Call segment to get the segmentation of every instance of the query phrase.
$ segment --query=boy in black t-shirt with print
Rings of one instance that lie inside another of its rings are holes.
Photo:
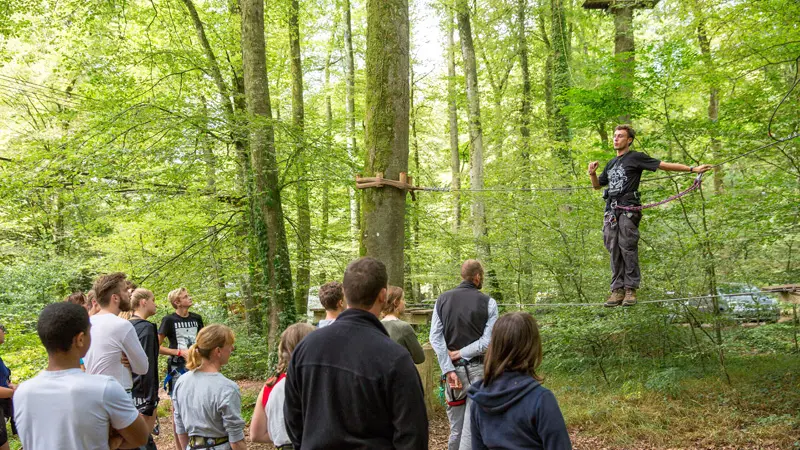
[[[636,292],[640,283],[640,273],[638,257],[639,223],[642,216],[640,211],[625,211],[614,206],[641,206],[638,190],[643,170],[655,171],[659,169],[669,171],[703,173],[711,169],[711,165],[688,166],[676,163],[667,163],[630,149],[636,134],[630,125],[619,125],[615,128],[613,145],[617,155],[607,164],[599,178],[595,173],[600,164],[596,161],[589,163],[588,173],[594,189],[599,189],[603,186],[609,186],[603,196],[606,200],[603,231],[604,243],[611,256],[612,279],[611,284],[611,294],[604,306],[632,306],[636,304]]]
[[[168,299],[175,310],[175,312],[163,318],[158,330],[159,350],[160,355],[168,355],[166,376],[164,383],[167,387],[167,392],[171,397],[175,383],[182,373],[186,372],[186,361],[185,357],[190,347],[195,343],[197,334],[203,327],[203,320],[200,315],[189,311],[192,304],[192,299],[185,288],[178,288],[168,293]],[[168,341],[168,347],[163,347],[163,342],[166,337]],[[175,433],[176,439],[176,447],[181,450],[180,446],[177,440],[177,433]],[[172,421],[174,429],[174,416]]]

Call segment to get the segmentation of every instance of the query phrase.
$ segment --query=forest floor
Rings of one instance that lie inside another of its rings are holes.
[[[430,418],[429,430],[430,434],[430,450],[446,450],[449,431],[449,425],[445,413],[441,411]],[[161,403],[159,410],[161,429],[160,435],[155,439],[157,447],[162,450],[178,449],[174,443],[173,433],[169,423],[169,409],[165,405],[169,403],[169,399],[162,390],[161,395]],[[242,391],[243,405],[243,411],[249,424],[249,418],[256,398],[263,385],[263,381],[249,380],[237,381]],[[575,432],[571,432],[573,448],[577,450],[588,449],[598,450],[612,448],[603,445],[598,438],[580,436]],[[249,450],[274,450],[274,446],[270,444],[258,444],[249,442],[249,430],[245,429]]]
[[[619,420],[608,420],[610,428],[599,429],[584,417],[576,421],[578,425],[570,428],[570,434],[574,450],[634,449],[639,450],[704,449],[726,450],[741,449],[754,449],[771,450],[795,448],[800,444],[791,442],[799,437],[776,436],[772,437],[760,433],[744,439],[739,438],[730,440],[731,444],[723,443],[730,438],[714,439],[695,438],[689,435],[681,436],[673,436],[675,442],[681,442],[681,445],[670,445],[631,431],[643,425],[628,413],[619,415]],[[445,412],[439,411],[430,418],[430,450],[446,450],[449,428]],[[175,448],[172,430],[169,426],[169,400],[162,391],[162,400],[159,409],[161,433],[155,440],[159,449],[170,450]],[[259,391],[263,385],[263,381],[251,380],[238,381],[242,391],[243,416],[248,423]],[[661,424],[661,430],[654,434],[669,433],[668,429],[674,428],[674,420],[665,419]],[[274,449],[273,445],[248,443],[248,448],[254,450]],[[575,393],[563,395],[562,408],[572,400]],[[715,416],[712,411],[696,411],[698,416]],[[718,430],[710,429],[705,432],[706,436],[713,436]],[[565,408],[565,414],[568,418],[575,415],[575,411],[571,412]],[[604,398],[611,403],[617,403],[619,399]],[[649,412],[637,418],[642,423]],[[657,408],[664,407],[655,401],[653,407]],[[730,423],[719,423],[726,428]],[[624,436],[624,442],[620,442],[620,435]],[[688,420],[682,417],[676,420]]]

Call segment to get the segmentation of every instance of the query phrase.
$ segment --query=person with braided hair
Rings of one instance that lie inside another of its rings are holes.
[[[245,423],[241,415],[241,394],[237,384],[220,373],[221,368],[228,363],[230,356],[234,349],[235,336],[230,328],[221,324],[213,324],[203,328],[197,335],[196,341],[188,350],[186,356],[186,367],[189,371],[180,377],[175,384],[172,397],[176,435],[181,448],[192,450],[198,449],[221,450],[245,450],[247,446],[244,440],[244,431]]]
[[[610,254],[612,274],[610,288],[611,294],[604,306],[608,307],[623,306],[633,306],[637,302],[636,291],[639,287],[641,278],[638,256],[639,226],[642,216],[641,211],[624,210],[617,207],[630,207],[641,206],[638,188],[644,170],[655,171],[659,169],[667,171],[702,173],[712,169],[711,165],[688,166],[683,164],[663,162],[644,153],[630,150],[635,137],[635,130],[629,125],[618,125],[615,129],[613,141],[616,157],[610,160],[599,177],[595,174],[599,166],[599,161],[590,162],[587,171],[594,189],[598,190],[603,186],[608,186],[603,195],[606,202],[603,231],[604,243]]]
[[[303,338],[316,329],[311,325],[306,323],[296,323],[286,328],[280,337],[279,350],[279,360],[275,375],[268,379],[257,399],[250,427],[250,439],[254,442],[273,443],[278,450],[293,448],[287,432],[284,420],[285,382],[286,372],[293,350]]]

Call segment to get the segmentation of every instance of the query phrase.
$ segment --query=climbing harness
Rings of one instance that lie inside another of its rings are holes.
[[[668,203],[684,196],[696,190],[701,186],[703,173],[699,173],[690,187],[661,201],[644,205],[632,206],[625,206],[617,204],[616,200],[612,201],[611,206],[612,209],[619,209],[631,212],[636,212],[655,207]],[[614,217],[612,213],[610,217]]]

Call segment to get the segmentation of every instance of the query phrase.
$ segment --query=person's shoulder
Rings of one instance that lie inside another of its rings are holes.
[[[188,318],[199,320],[202,320],[202,316],[198,313],[190,311],[189,312]]]
[[[632,156],[638,159],[648,159],[652,157],[647,153],[633,150],[632,150],[630,152]]]
[[[222,384],[224,387],[224,389],[230,392],[234,392],[238,394],[240,393],[240,388],[238,384],[234,381],[224,376],[223,374],[219,373],[219,377],[220,376],[222,380]]]
[[[405,333],[409,333],[416,335],[416,333],[412,325],[402,320],[398,320],[394,322],[398,322],[396,326],[403,332]]]

